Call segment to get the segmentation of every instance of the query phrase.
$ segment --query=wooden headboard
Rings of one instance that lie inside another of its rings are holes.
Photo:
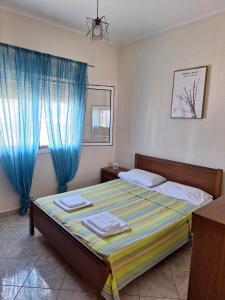
[[[184,163],[169,160],[147,156],[139,154],[135,154],[135,168],[137,168],[152,172],[159,174],[163,176],[168,180],[173,181],[195,187],[203,190],[213,195],[214,199],[218,198],[221,193],[221,186],[222,182],[223,170],[221,169],[216,169],[200,166]]]

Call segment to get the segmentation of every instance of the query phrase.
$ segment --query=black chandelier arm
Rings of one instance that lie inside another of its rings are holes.
[[[107,18],[104,16],[103,15],[100,19],[100,20],[105,19]]]
[[[86,17],[86,22],[88,29],[88,31],[85,36],[87,37],[91,32],[91,24],[90,25],[89,22],[91,23],[91,22],[92,19],[88,17]]]
[[[95,19],[88,17],[86,17],[86,22],[89,23],[87,22],[91,22]]]
[[[106,22],[105,16],[103,16],[100,20],[102,21],[100,22],[109,26],[109,24],[110,23]],[[86,17],[86,19],[87,25],[89,21],[90,23],[94,20],[97,20],[89,17]],[[102,20],[104,17],[105,21]]]
[[[110,23],[106,22],[106,17],[104,16],[103,15],[100,19],[102,23],[110,25],[108,24]]]

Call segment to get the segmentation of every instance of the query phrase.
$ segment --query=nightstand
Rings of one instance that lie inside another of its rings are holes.
[[[112,168],[114,167],[106,167],[101,169],[101,181],[102,183],[105,182],[116,179],[118,179],[118,173],[122,172],[123,171],[128,171],[128,169],[120,167],[116,170]]]

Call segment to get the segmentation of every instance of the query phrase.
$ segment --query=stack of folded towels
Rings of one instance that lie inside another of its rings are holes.
[[[105,237],[121,233],[130,229],[128,225],[124,221],[119,218],[108,212],[103,212],[84,218],[81,222],[82,224],[95,233],[101,237]]]
[[[74,211],[84,207],[92,205],[92,202],[89,201],[82,196],[78,194],[72,194],[70,195],[64,196],[60,198],[54,200],[54,203],[58,206],[64,210],[68,212]]]

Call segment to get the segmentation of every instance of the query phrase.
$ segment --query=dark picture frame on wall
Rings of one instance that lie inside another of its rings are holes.
[[[178,70],[174,72],[173,85],[172,97],[171,110],[171,118],[199,119],[203,119],[203,112],[205,96],[206,84],[207,80],[208,66],[200,66],[200,67]]]

